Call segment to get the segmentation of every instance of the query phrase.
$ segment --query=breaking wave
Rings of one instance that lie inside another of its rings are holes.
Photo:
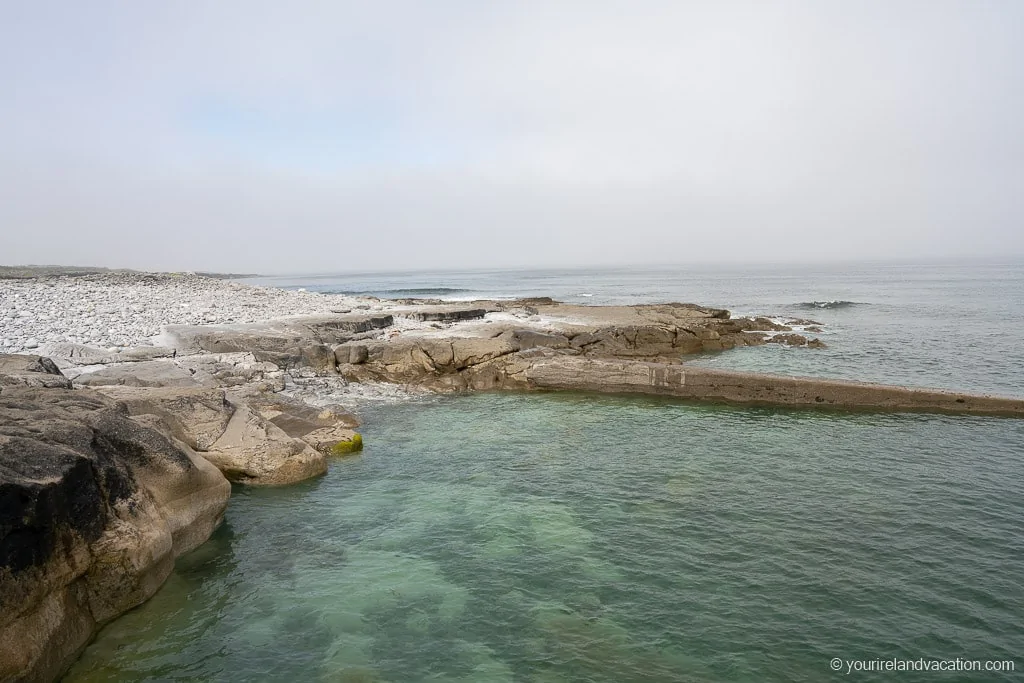
[[[809,309],[834,309],[847,308],[860,305],[862,303],[843,300],[834,300],[832,301],[819,301],[803,302],[796,304],[796,308]]]
[[[383,290],[383,294],[396,295],[442,295],[467,292],[471,290],[459,288],[437,287],[435,288],[404,288]]]
[[[340,294],[352,296],[363,296],[367,295],[378,296],[383,298],[400,297],[413,297],[427,295],[440,296],[468,292],[473,290],[458,288],[438,287],[432,288],[428,287],[426,288],[401,288],[377,290],[326,290],[322,293],[329,294]]]

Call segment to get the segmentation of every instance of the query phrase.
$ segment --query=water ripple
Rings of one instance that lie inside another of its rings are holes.
[[[583,397],[479,395],[421,405],[384,407],[366,416],[367,446],[362,458],[340,461],[319,484],[287,490],[238,490],[224,527],[199,551],[183,559],[168,584],[153,600],[107,627],[68,676],[69,681],[192,679],[212,680],[505,681],[831,681],[830,658],[932,658],[1012,659],[1024,650],[1023,495],[1013,483],[1021,479],[1020,428],[1012,421],[921,416],[820,414],[683,406],[663,401]],[[934,675],[908,673],[899,680],[933,681]],[[865,673],[857,681],[886,681],[885,675]]]

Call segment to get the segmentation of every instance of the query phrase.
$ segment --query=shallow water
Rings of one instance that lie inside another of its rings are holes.
[[[1024,654],[1023,422],[1004,419],[747,410],[611,397],[482,394],[370,409],[366,414],[367,447],[361,456],[335,462],[326,478],[297,487],[235,490],[225,524],[208,544],[181,560],[169,582],[151,601],[108,626],[67,676],[68,681],[194,680],[451,681],[750,681],[1017,680],[1014,674],[832,673],[829,659],[923,658],[1015,659]]]

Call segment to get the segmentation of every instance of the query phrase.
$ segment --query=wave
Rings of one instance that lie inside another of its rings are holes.
[[[440,287],[428,288],[402,288],[381,290],[381,293],[391,295],[441,295],[468,292],[472,290],[459,288]]]
[[[844,300],[835,300],[831,301],[821,301],[801,302],[795,305],[797,308],[808,309],[836,309],[847,308],[862,305],[861,302],[848,301]]]
[[[440,296],[473,291],[468,289],[441,287],[432,288],[428,287],[426,288],[402,288],[375,290],[323,290],[323,294],[337,294],[353,296],[379,296],[383,298],[388,298],[397,296],[402,297],[413,297],[426,295]]]

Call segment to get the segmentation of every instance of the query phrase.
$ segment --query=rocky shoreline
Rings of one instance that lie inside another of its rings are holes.
[[[694,368],[681,361],[688,355],[777,342],[812,350],[825,344],[811,335],[821,331],[814,321],[732,317],[728,311],[687,304],[592,307],[565,305],[546,298],[452,304],[436,301],[393,301],[270,289],[192,275],[107,272],[0,282],[0,532],[0,680],[49,681],[59,677],[104,623],[152,596],[170,573],[175,558],[204,542],[221,521],[233,484],[284,485],[324,474],[331,459],[362,447],[351,405],[404,391],[553,390],[655,394],[691,400],[814,408],[918,411],[1024,417],[1024,400],[808,378],[780,377]]]

